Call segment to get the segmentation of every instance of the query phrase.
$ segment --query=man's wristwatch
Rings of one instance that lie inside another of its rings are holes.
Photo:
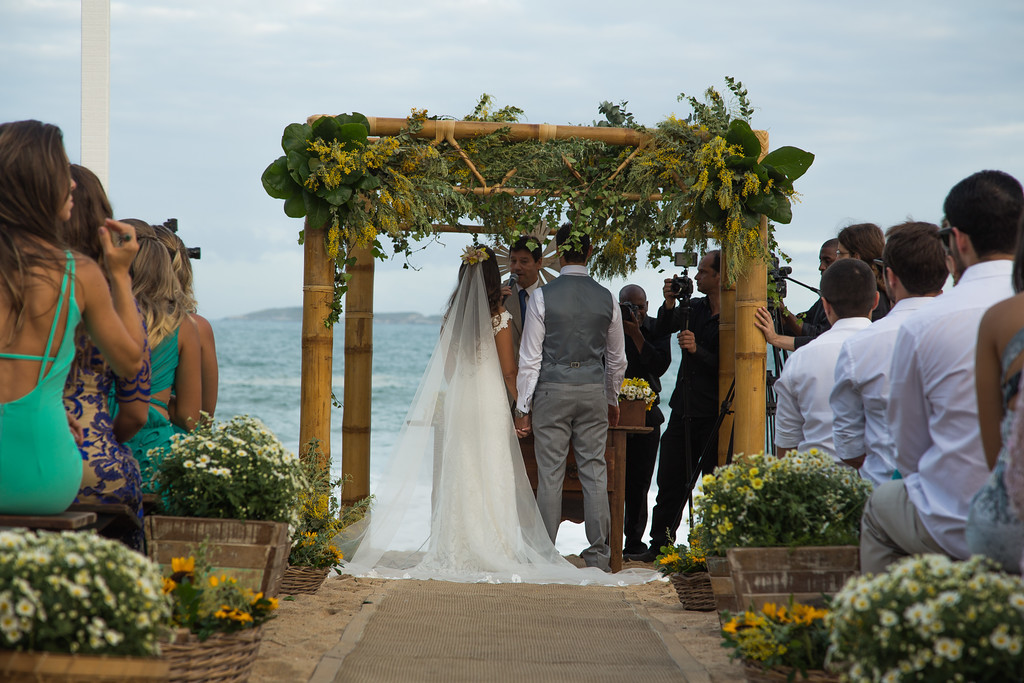
[[[531,413],[521,411],[517,406],[513,412],[514,417],[519,419],[527,417]]]

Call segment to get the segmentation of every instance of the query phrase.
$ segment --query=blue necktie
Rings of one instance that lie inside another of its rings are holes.
[[[521,326],[525,326],[525,315],[527,303],[527,293],[525,289],[519,288],[519,300],[521,316]]]

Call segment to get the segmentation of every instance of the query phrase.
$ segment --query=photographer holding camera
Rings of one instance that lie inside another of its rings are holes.
[[[720,250],[711,250],[701,259],[695,276],[696,288],[704,297],[691,300],[693,284],[686,274],[666,280],[663,292],[665,300],[659,311],[654,334],[663,336],[678,331],[677,340],[683,353],[675,386],[669,405],[672,409],[668,425],[662,437],[657,477],[658,493],[652,516],[650,546],[646,552],[625,558],[642,561],[653,561],[662,546],[673,542],[685,506],[690,496],[689,483],[698,469],[709,474],[717,464],[717,433],[715,427],[718,414],[718,365],[720,294]],[[701,462],[701,454],[707,452],[707,457]]]
[[[630,284],[620,289],[619,300],[622,315],[627,365],[625,377],[645,380],[659,397],[646,415],[645,425],[654,429],[646,434],[631,434],[626,437],[626,454],[624,532],[625,539],[623,552],[628,555],[644,554],[648,547],[642,542],[647,520],[647,497],[655,466],[660,438],[660,426],[666,420],[659,406],[662,388],[660,378],[672,363],[669,334],[655,334],[655,321],[647,315],[648,303],[645,291],[638,285]]]

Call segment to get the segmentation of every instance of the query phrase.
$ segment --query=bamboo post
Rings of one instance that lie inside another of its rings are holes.
[[[720,277],[721,283],[719,329],[719,407],[726,398],[736,374],[736,347],[735,343],[736,331],[736,287],[725,285],[728,279],[727,260],[728,245],[721,245]],[[726,464],[729,451],[729,441],[734,422],[732,413],[724,416],[719,431],[717,461],[720,466]]]
[[[767,265],[760,262],[750,264],[745,274],[738,280],[736,290],[735,352],[736,362],[736,384],[735,409],[736,429],[735,452],[746,454],[760,453],[765,450],[766,412],[766,374],[767,350],[764,336],[754,325],[756,309],[767,305]],[[768,154],[768,134],[764,131],[755,131],[762,144],[762,154]],[[761,241],[767,241],[767,218],[762,215],[759,225]]]
[[[300,399],[300,426],[299,445],[302,452],[313,438],[319,441],[321,452],[317,465],[328,470],[331,460],[331,389],[333,357],[333,330],[323,325],[333,302],[333,269],[326,251],[323,227],[312,227],[307,220],[304,229],[304,277],[303,292],[301,380]]]
[[[369,247],[353,247],[348,254],[356,260],[347,270],[350,275],[345,308],[344,385],[342,441],[342,473],[351,477],[342,494],[342,505],[352,505],[370,494],[370,441],[372,374],[374,257]]]

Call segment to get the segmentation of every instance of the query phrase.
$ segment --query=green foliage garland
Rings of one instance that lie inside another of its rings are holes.
[[[685,234],[686,249],[704,251],[709,241],[726,246],[729,284],[741,276],[752,262],[769,263],[774,243],[771,223],[766,241],[759,231],[760,214],[781,225],[792,221],[793,184],[811,165],[814,155],[794,147],[780,147],[761,158],[762,144],[748,124],[753,109],[741,82],[726,78],[733,106],[711,87],[701,99],[679,95],[694,110],[685,120],[671,116],[650,129],[639,125],[623,103],[602,102],[599,109],[607,120],[596,125],[636,128],[646,140],[636,148],[583,139],[510,141],[505,128],[455,144],[416,136],[428,119],[427,111],[413,109],[406,128],[398,135],[368,138],[369,121],[360,113],[318,118],[311,124],[291,124],[284,131],[281,156],[268,166],[261,179],[268,195],[283,200],[286,215],[307,218],[310,226],[324,226],[327,249],[336,266],[335,308],[325,324],[338,321],[352,246],[371,246],[375,257],[411,253],[412,241],[436,235],[434,224],[474,223],[497,244],[507,244],[534,230],[543,218],[552,227],[571,220],[577,233],[590,235],[595,251],[590,265],[596,276],[624,276],[638,268],[637,254],[643,244],[649,247],[648,264],[655,267],[671,252],[676,239]],[[512,105],[494,110],[492,98],[486,94],[463,120],[517,123],[524,112]],[[506,192],[474,193],[482,185],[473,168],[490,188],[501,183]],[[390,250],[381,243],[384,236],[391,241]]]

